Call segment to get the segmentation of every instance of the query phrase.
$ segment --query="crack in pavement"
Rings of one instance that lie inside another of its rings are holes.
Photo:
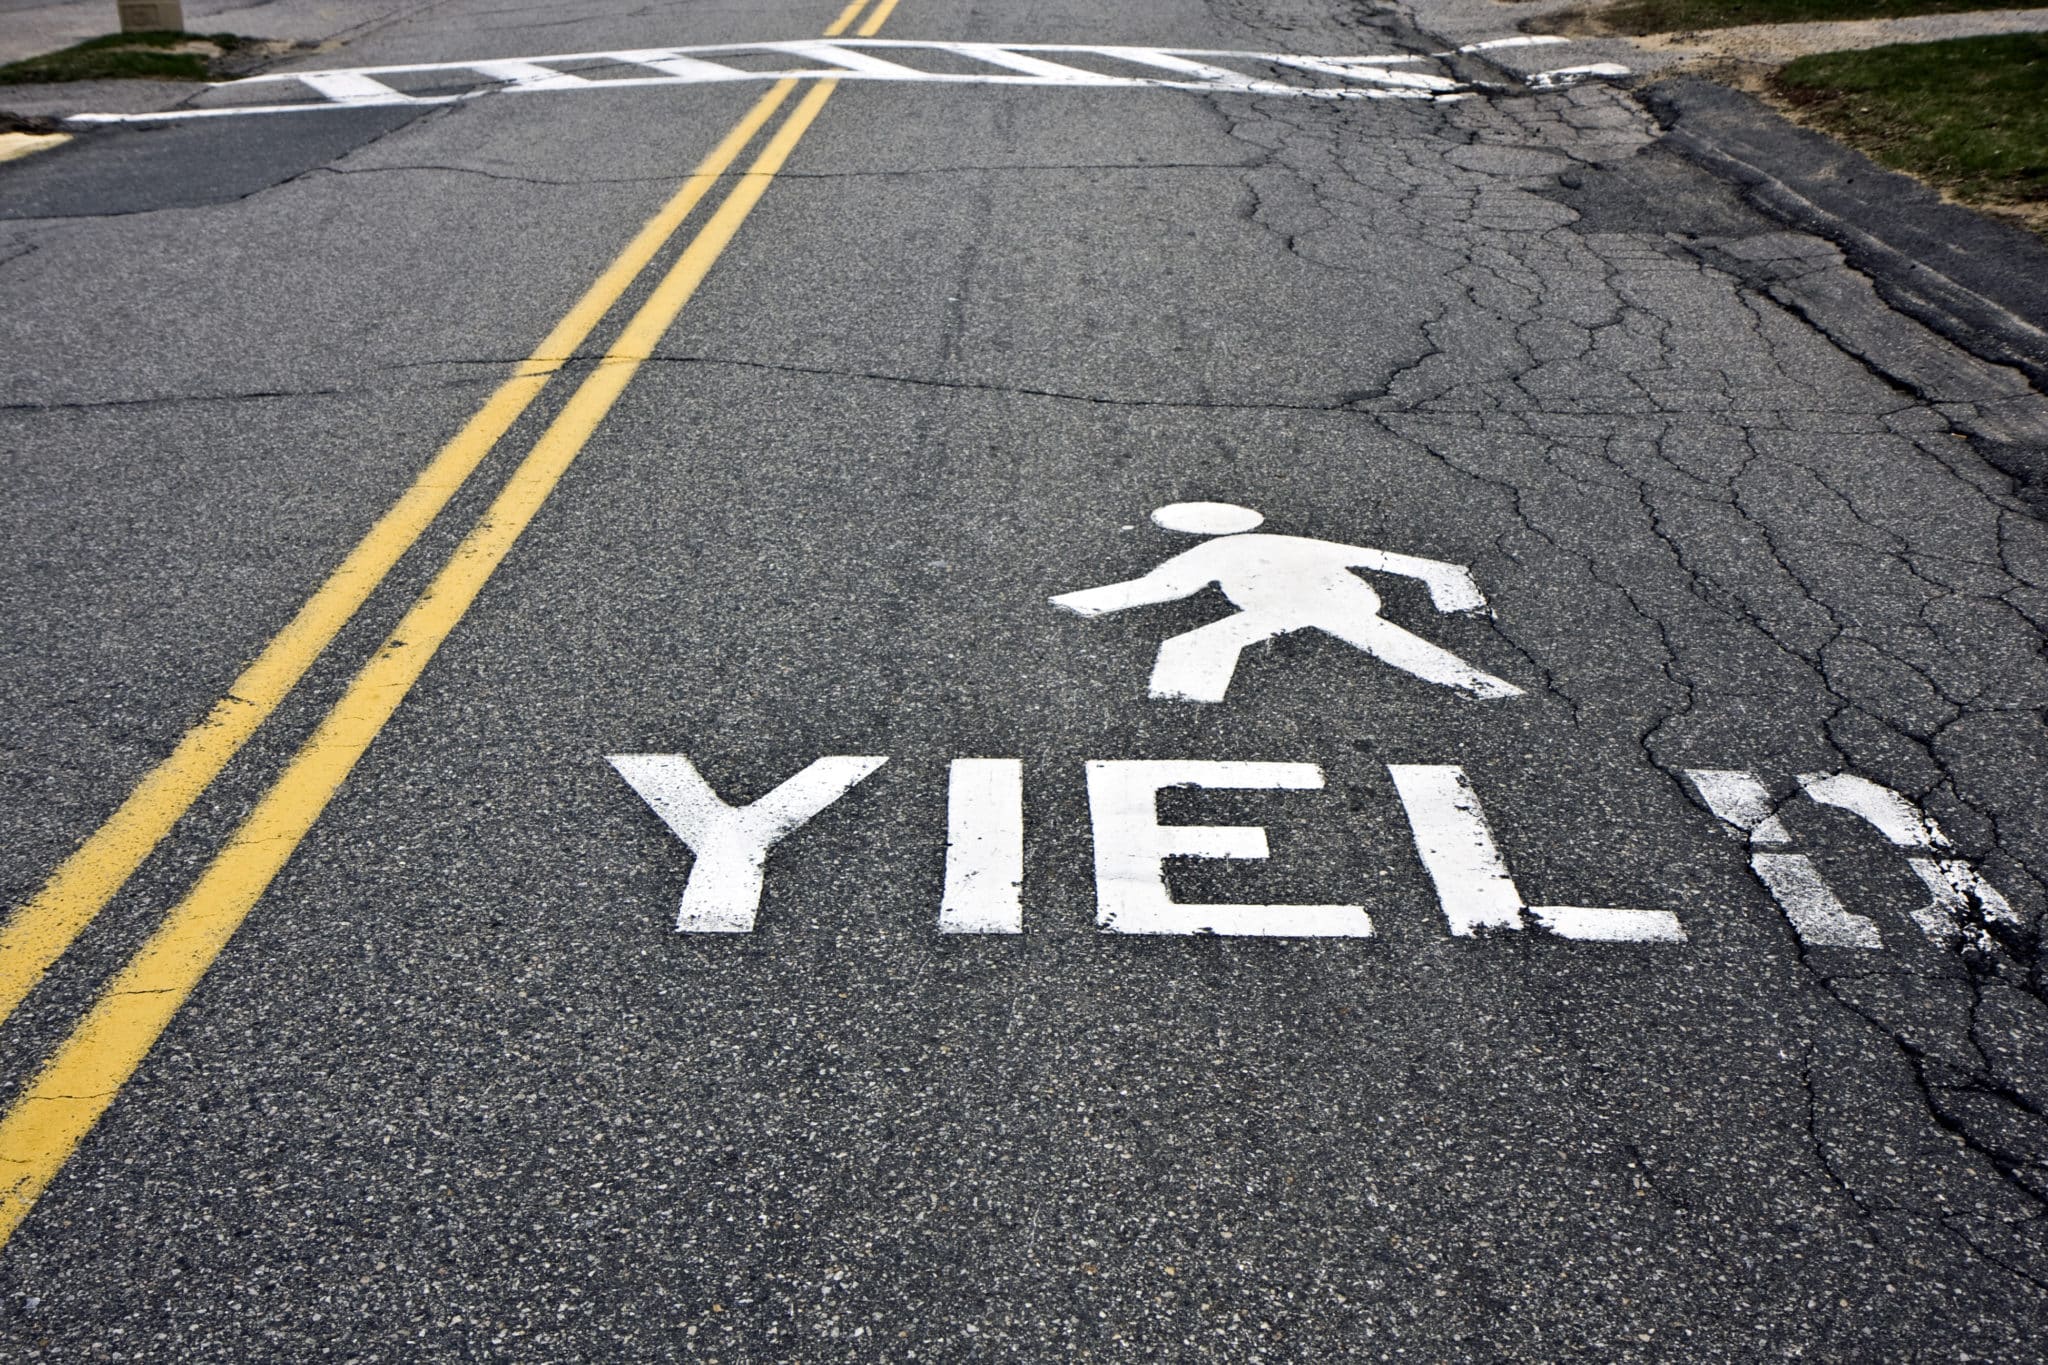
[[[778,172],[777,181],[916,178],[948,175],[1096,171],[1240,170],[1243,163],[1219,162],[1136,162],[1015,163],[887,168],[838,171],[785,170]],[[615,177],[552,178],[458,165],[428,163],[359,167],[319,166],[306,173],[357,176],[402,173],[440,173],[472,176],[514,184],[570,188],[604,184],[675,183],[674,174]],[[743,173],[735,171],[718,176],[719,181],[734,181]]]
[[[2048,406],[2017,374],[1977,362],[1884,305],[1834,248],[1760,219],[1751,239],[1578,231],[1576,212],[1532,194],[1567,165],[1623,166],[1658,133],[1618,92],[1583,87],[1552,95],[1412,112],[1450,152],[1423,160],[1396,138],[1341,138],[1343,117],[1209,102],[1224,130],[1262,157],[1244,172],[1241,217],[1290,257],[1333,275],[1373,267],[1372,235],[1419,236],[1403,215],[1423,219],[1441,236],[1414,244],[1418,277],[1441,282],[1406,354],[1346,401],[1492,496],[1509,528],[1493,541],[1504,558],[1557,575],[1566,563],[1645,630],[1672,691],[1634,731],[1643,761],[1682,789],[1692,736],[1731,710],[1715,647],[1732,632],[1763,642],[1814,691],[1816,734],[1841,770],[1874,772],[1920,804],[1939,800],[1973,815],[1969,855],[2040,905],[2044,851],[1953,767],[1953,740],[2002,718],[2038,729],[2048,700],[2043,670],[2048,542],[2012,483],[1959,437],[2009,437],[2048,420]],[[1916,1042],[1931,1028],[1926,1008],[1895,1017],[1856,998],[1854,984],[1784,933],[1818,992],[1886,1045],[1931,1124],[2037,1218],[2048,1179],[2048,1128],[2033,1089],[2003,1072],[1980,1022],[1992,980],[2046,1009],[2038,916],[2017,931],[1976,909],[1975,924],[1997,950],[1952,964],[1967,996],[1954,1019],[1930,1018],[1974,1055],[1957,1066]],[[1816,1168],[1868,1217],[1927,1217],[1877,1193],[1829,1137],[1815,1060],[1806,1071]],[[1621,493],[1635,510],[1627,519],[1665,556],[1661,573],[1633,562],[1635,543],[1592,545],[1569,521],[1573,501]],[[1903,510],[1897,491],[1820,445],[1829,433],[1885,444],[1932,506]],[[1994,1224],[1954,1210],[1937,1219],[1948,1235],[2036,1289],[2048,1287],[2043,1271],[1988,1241]],[[1553,643],[1520,639],[1515,645],[1582,724],[1590,715]],[[1875,386],[1847,403],[1814,338]],[[1966,539],[1927,511],[1983,507]],[[1744,334],[1705,335],[1710,320],[1740,316]],[[1986,641],[2024,641],[2017,653],[1986,655]]]

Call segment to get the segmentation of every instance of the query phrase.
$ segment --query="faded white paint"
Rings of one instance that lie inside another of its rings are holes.
[[[1967,861],[1953,857],[1913,856],[1906,859],[1933,899],[1910,914],[1923,933],[1938,946],[1953,947],[1964,940],[1987,952],[1994,946],[1983,921],[2021,925],[2021,917],[2004,896]],[[1806,945],[1875,949],[1881,947],[1881,935],[1873,920],[1846,910],[1806,855],[1758,852],[1751,863]],[[1797,777],[1802,790],[1814,803],[1854,814],[1896,847],[1928,854],[1950,851],[1953,845],[1936,821],[1900,793],[1854,773],[1806,773]],[[1792,843],[1764,787],[1751,773],[1731,770],[1688,770],[1686,774],[1711,810],[1736,830],[1747,833],[1753,845]]]
[[[1757,876],[1764,882],[1804,945],[1878,950],[1883,945],[1875,922],[1847,910],[1823,880],[1809,857],[1803,854],[1759,851],[1752,854],[1751,865]]]
[[[746,933],[753,929],[762,893],[765,861],[771,849],[887,761],[880,756],[830,756],[819,759],[753,803],[736,807],[723,802],[684,755],[634,754],[607,756],[615,769],[695,855],[675,927],[681,932]]]
[[[1983,951],[1991,951],[1994,945],[1983,921],[1998,921],[2018,927],[2023,920],[2003,895],[1965,860],[1953,857],[1910,856],[1906,861],[1933,896],[1931,901],[1910,914],[1931,942],[1949,949],[1964,941]],[[1846,811],[1865,821],[1896,847],[1937,854],[1952,851],[1953,845],[1938,823],[1902,794],[1856,774],[1802,774],[1799,780],[1807,795],[1817,803]]]
[[[1848,773],[1832,774],[1811,773],[1799,775],[1799,783],[1811,801],[1843,810],[1863,819],[1897,847],[1946,850],[1951,844],[1935,822],[1902,795],[1869,779]]]
[[[1015,759],[962,758],[950,764],[945,888],[938,923],[944,933],[1015,934],[1022,932],[1023,820],[1022,763]]]
[[[1791,836],[1776,812],[1776,807],[1766,787],[1751,773],[1738,770],[1696,770],[1686,770],[1686,775],[1709,810],[1727,825],[1731,834],[1758,846],[1781,846],[1791,843]]]
[[[1594,63],[1555,69],[1536,73],[1525,77],[1527,85],[1536,90],[1558,89],[1594,80],[1625,78],[1633,74],[1630,68],[1616,63]]]
[[[1141,934],[1319,937],[1368,937],[1374,929],[1362,905],[1204,905],[1173,902],[1166,883],[1164,862],[1169,857],[1264,859],[1270,854],[1263,827],[1159,825],[1156,794],[1163,788],[1182,786],[1242,790],[1317,790],[1325,784],[1321,770],[1312,764],[1197,760],[1088,761],[1086,768],[1094,844],[1099,926],[1110,933]]]
[[[1981,951],[1991,952],[1994,943],[1983,921],[1998,921],[2017,928],[2023,926],[2023,919],[2006,898],[1966,861],[1950,858],[1910,857],[1907,862],[1930,892],[1933,900],[1911,913],[1913,918],[1932,943],[1951,948],[1964,941]]]
[[[1549,35],[1520,35],[1506,38],[1483,41],[1465,45],[1454,50],[1458,53],[1474,53],[1502,49],[1565,44],[1570,41],[1564,37]],[[1448,52],[1435,55],[1450,55]]]
[[[1063,44],[1010,44],[882,39],[806,40],[557,54],[521,58],[268,73],[213,85],[232,99],[254,87],[313,93],[320,98],[275,104],[230,104],[139,113],[73,115],[75,123],[110,123],[271,114],[346,107],[453,104],[495,94],[617,89],[718,82],[800,79],[871,80],[938,85],[996,85],[1112,89],[1163,89],[1325,99],[1394,99],[1452,101],[1471,97],[1477,87],[1452,75],[1389,69],[1453,56],[1455,52],[1322,56],[1251,51]],[[1552,71],[1528,78],[1529,84],[1543,89],[1596,77],[1626,75],[1626,68],[1600,64]],[[445,87],[473,76],[478,88],[434,95],[407,95],[386,78],[423,77]],[[1465,45],[1455,54],[1561,42],[1555,37],[1519,37]],[[1310,77],[1335,77],[1340,83],[1293,84],[1233,68],[1272,67]],[[801,65],[753,71],[714,59],[781,56]],[[1084,65],[1091,59],[1152,68],[1158,77],[1113,74]],[[981,63],[986,70],[932,70],[913,65],[920,54],[934,54],[943,62]],[[593,74],[607,65],[648,74]],[[569,62],[585,68],[581,73],[555,69]]]
[[[1160,645],[1148,688],[1152,698],[1212,703],[1223,701],[1244,649],[1295,631],[1318,629],[1403,672],[1484,700],[1522,695],[1520,688],[1474,668],[1454,654],[1382,618],[1380,596],[1352,570],[1363,569],[1417,579],[1427,586],[1433,604],[1441,612],[1474,612],[1486,603],[1467,568],[1443,562],[1304,537],[1251,533],[1264,519],[1252,509],[1217,503],[1185,503],[1156,509],[1152,520],[1165,529],[1215,537],[1169,559],[1138,579],[1053,596],[1052,604],[1087,618],[1184,599],[1215,584],[1240,612],[1170,639]]]
[[[1360,905],[1198,905],[1173,902],[1166,883],[1167,858],[1263,859],[1270,855],[1264,827],[1159,824],[1156,794],[1169,786],[1241,790],[1319,790],[1324,774],[1314,764],[1196,760],[1095,760],[1087,763],[1100,928],[1113,933],[1367,937],[1374,929]],[[778,844],[886,762],[882,756],[823,757],[749,805],[728,805],[682,755],[610,755],[612,766],[696,855],[676,920],[682,932],[745,933],[756,924],[767,857]],[[1599,942],[1685,942],[1686,932],[1672,911],[1528,904],[1509,871],[1472,784],[1457,765],[1388,766],[1450,933],[1462,937],[1537,925],[1563,938]],[[938,920],[943,933],[1016,934],[1023,930],[1023,775],[1017,758],[964,758],[950,764],[945,889]],[[1915,851],[1906,861],[1932,898],[1911,917],[1937,945],[1995,951],[1995,926],[2023,927],[2023,917],[1979,871],[1957,856],[1939,825],[1898,793],[1854,774],[1803,774],[1800,787],[1817,803],[1854,813],[1898,847]],[[1807,855],[1784,849],[1792,842],[1763,783],[1743,770],[1697,769],[1685,776],[1731,834],[1751,844],[1751,865],[1806,946],[1875,950],[1884,946],[1877,924],[1843,906]],[[1243,510],[1211,504],[1163,509],[1168,519],[1188,523],[1244,522]]]
[[[1450,765],[1388,765],[1409,821],[1418,853],[1437,892],[1442,911],[1453,936],[1470,936],[1483,929],[1514,930],[1524,928],[1523,911],[1552,933],[1568,939],[1609,942],[1685,942],[1687,936],[1675,913],[1627,908],[1527,905],[1499,852],[1475,792],[1461,767]]]
[[[1705,804],[1738,837],[1746,837],[1754,850],[1750,866],[1771,894],[1802,943],[1808,946],[1876,949],[1882,946],[1878,928],[1869,918],[1849,912],[1829,888],[1810,859],[1804,854],[1761,851],[1766,848],[1783,848],[1793,842],[1765,785],[1752,773],[1741,770],[1685,769],[1685,774]],[[1801,779],[1803,789],[1812,797],[1815,778],[1811,775]]]
[[[589,79],[579,75],[557,71],[537,63],[523,60],[496,60],[476,63],[472,69],[492,80],[527,91],[550,91],[582,88],[593,84]]]
[[[376,106],[422,102],[407,95],[361,71],[339,70],[303,73],[295,79],[337,106]],[[84,122],[123,121],[110,116],[98,115],[82,115],[74,120]]]

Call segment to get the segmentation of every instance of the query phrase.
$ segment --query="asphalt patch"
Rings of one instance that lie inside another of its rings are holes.
[[[0,220],[105,217],[220,204],[242,199],[329,163],[421,116],[419,109],[377,108],[258,118],[202,119],[112,127],[83,134],[66,146],[0,170]]]
[[[1738,238],[1765,229],[1756,211],[1743,203],[1733,187],[1662,147],[1653,144],[1622,163],[1577,167],[1559,174],[1557,187],[1537,193],[1578,213],[1577,231],[1594,233],[1643,232]]]
[[[1668,131],[1664,144],[1740,186],[1749,200],[1790,226],[1836,241],[1852,265],[1870,276],[1888,302],[1983,359],[2020,368],[2036,386],[2048,384],[2048,247],[2032,234],[1943,201],[1937,192],[1913,178],[1888,170],[1821,134],[1797,127],[1746,94],[1703,80],[1684,78],[1657,83],[1642,92],[1641,99]]]

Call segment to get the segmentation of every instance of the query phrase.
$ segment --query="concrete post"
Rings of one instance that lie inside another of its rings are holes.
[[[182,0],[116,0],[122,32],[157,31],[179,31],[183,29]]]

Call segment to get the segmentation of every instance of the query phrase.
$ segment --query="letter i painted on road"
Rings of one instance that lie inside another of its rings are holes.
[[[950,769],[945,887],[939,919],[941,933],[1017,934],[1022,932],[1023,792],[1022,763],[1015,759],[964,758],[951,761]]]

